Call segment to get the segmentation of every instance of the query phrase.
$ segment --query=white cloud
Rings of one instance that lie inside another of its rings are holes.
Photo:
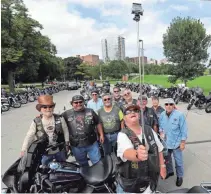
[[[126,56],[137,56],[136,41],[136,23],[132,20],[133,16],[131,14],[131,7],[133,0],[59,0],[24,0],[25,3],[32,17],[40,22],[44,26],[43,34],[49,36],[54,44],[56,45],[59,56],[63,57],[74,56],[78,54],[82,55],[87,54],[97,54],[101,57],[102,56],[101,47],[101,39],[108,36],[119,35],[123,35],[126,39]],[[150,55],[150,49],[157,48],[162,48],[162,35],[166,30],[167,26],[159,20],[159,17],[162,12],[156,12],[153,10],[147,9],[140,21],[140,39],[144,40],[145,47]],[[99,21],[89,17],[83,17],[79,10],[74,9],[73,3],[77,3],[86,7],[90,6],[95,7],[101,10],[101,15],[98,17],[109,16],[111,17],[115,15],[121,18],[120,23],[123,21],[127,24],[123,27],[119,27],[113,22],[107,22],[99,23]],[[164,0],[144,0],[149,4],[166,1]],[[107,7],[111,7],[112,4],[113,6],[112,10],[106,10]],[[157,55],[163,55],[161,53]]]
[[[178,11],[188,11],[189,10],[188,6],[180,5],[171,5],[170,8],[175,10]]]

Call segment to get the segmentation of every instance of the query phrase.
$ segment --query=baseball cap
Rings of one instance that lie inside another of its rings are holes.
[[[84,100],[83,96],[79,95],[76,95],[72,97],[72,101],[71,102],[77,101],[80,100],[84,101]]]
[[[135,104],[131,104],[129,105],[128,105],[124,108],[123,113],[125,114],[127,110],[132,109],[140,110],[140,106],[139,106]]]
[[[164,104],[175,104],[174,100],[171,98],[167,98],[169,99],[166,99]]]

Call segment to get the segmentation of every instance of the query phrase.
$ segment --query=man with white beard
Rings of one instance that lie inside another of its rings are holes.
[[[38,104],[36,105],[36,109],[41,113],[39,117],[36,117],[33,121],[25,138],[23,144],[21,152],[21,156],[23,156],[27,151],[30,145],[36,140],[46,139],[48,141],[49,145],[56,145],[54,144],[65,142],[66,144],[66,150],[68,153],[69,149],[69,133],[66,122],[62,116],[53,113],[54,111],[55,104],[53,101],[53,96],[47,95],[43,95],[38,97]],[[55,159],[59,162],[65,161],[66,157],[65,152],[62,147],[57,147],[59,148],[53,148],[48,151],[47,155],[44,155],[42,159],[42,165],[45,166],[54,159]]]

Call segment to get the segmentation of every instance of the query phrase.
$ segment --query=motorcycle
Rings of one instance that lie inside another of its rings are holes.
[[[190,110],[193,105],[194,105],[198,108],[200,109],[204,107],[204,106],[208,107],[207,106],[211,101],[211,94],[207,95],[209,96],[204,96],[203,91],[202,89],[198,87],[199,88],[195,88],[193,91],[193,94],[187,107],[187,110]],[[208,108],[208,113],[209,111],[209,106]],[[207,110],[206,108],[205,112]]]
[[[41,156],[45,153],[50,149],[55,148],[61,146],[61,143],[53,146],[49,146],[48,145],[46,149],[46,143],[42,141],[35,141],[29,148],[27,154],[23,158],[19,158],[5,173],[2,178],[2,182],[8,187],[2,190],[5,193],[12,193],[10,192],[19,193],[65,193],[90,193],[94,192],[100,193],[104,192],[109,193],[114,193],[116,188],[115,179],[115,174],[116,168],[114,156],[108,154],[97,163],[90,167],[81,167],[77,164],[73,162],[60,162],[54,161],[50,162],[47,167],[41,165]]]
[[[9,110],[10,108],[10,104],[9,106],[8,99],[6,98],[1,98],[1,112],[5,112]]]
[[[193,186],[193,187],[189,189],[187,188],[179,189],[167,192],[168,193],[211,193],[211,183],[207,183],[209,182],[205,183],[201,183],[200,186]],[[160,192],[155,192],[158,193],[162,193]]]

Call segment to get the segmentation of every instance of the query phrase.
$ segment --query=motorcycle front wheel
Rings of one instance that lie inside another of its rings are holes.
[[[8,111],[10,107],[6,105],[2,105],[1,107],[1,111],[4,112]]]
[[[16,108],[20,108],[21,107],[21,103],[19,102],[17,102],[13,104],[13,107]]]
[[[207,113],[211,113],[211,102],[207,104],[205,108],[205,112]]]

